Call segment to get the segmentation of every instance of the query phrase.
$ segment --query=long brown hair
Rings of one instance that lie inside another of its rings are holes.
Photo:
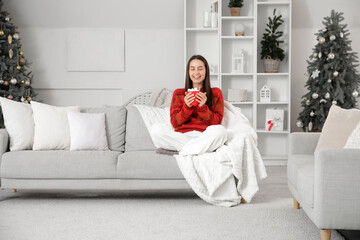
[[[210,82],[210,73],[209,66],[207,61],[203,56],[199,55],[193,55],[189,60],[187,64],[186,71],[185,87],[185,91],[187,91],[187,89],[193,88],[193,83],[191,79],[189,74],[190,62],[195,59],[201,60],[204,64],[206,71],[205,80],[204,78],[203,85],[203,89],[206,94],[207,99],[206,104],[207,105],[210,110],[211,110],[213,97]]]

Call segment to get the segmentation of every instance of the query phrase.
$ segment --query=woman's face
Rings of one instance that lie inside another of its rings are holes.
[[[197,59],[195,59],[191,61],[189,67],[189,76],[192,81],[195,88],[197,85],[202,85],[203,80],[204,81],[206,74],[206,69],[204,64],[201,60]]]

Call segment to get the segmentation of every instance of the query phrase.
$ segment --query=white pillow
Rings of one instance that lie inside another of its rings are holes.
[[[72,112],[68,112],[68,117],[70,129],[70,135],[71,139],[70,150],[108,150],[108,146],[106,132],[105,117],[105,113],[93,114]]]
[[[360,121],[358,124],[352,132],[347,140],[346,144],[345,144],[344,148],[355,148],[359,149],[360,147]]]
[[[32,100],[31,105],[33,112],[35,126],[34,131],[34,139],[33,150],[61,150],[70,148],[70,134],[67,113],[71,111],[79,112],[81,108],[77,107],[57,107],[33,101]]]
[[[30,104],[21,103],[15,101],[0,97],[0,101],[4,118],[5,127],[9,135],[10,141],[10,151],[25,150],[32,149],[34,136],[34,124],[33,113]]]

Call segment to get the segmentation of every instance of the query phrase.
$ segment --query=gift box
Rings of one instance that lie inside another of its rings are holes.
[[[266,116],[265,129],[268,131],[283,131],[284,129],[284,110],[282,109],[271,108],[267,108],[266,111]]]
[[[232,101],[239,102],[247,101],[247,90],[245,89],[228,89],[228,101]]]

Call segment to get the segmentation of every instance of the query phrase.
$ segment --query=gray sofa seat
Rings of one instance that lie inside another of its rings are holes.
[[[122,153],[114,151],[67,151],[63,150],[39,151],[33,151],[19,151],[7,152],[2,156],[1,169],[1,177],[9,179],[73,179],[116,178],[117,174],[117,166],[118,156]]]
[[[126,152],[123,154],[119,155],[117,169],[118,173],[117,177],[121,179],[184,179],[184,178],[176,162],[175,157],[166,155],[158,154],[154,151],[132,151],[130,152]]]

